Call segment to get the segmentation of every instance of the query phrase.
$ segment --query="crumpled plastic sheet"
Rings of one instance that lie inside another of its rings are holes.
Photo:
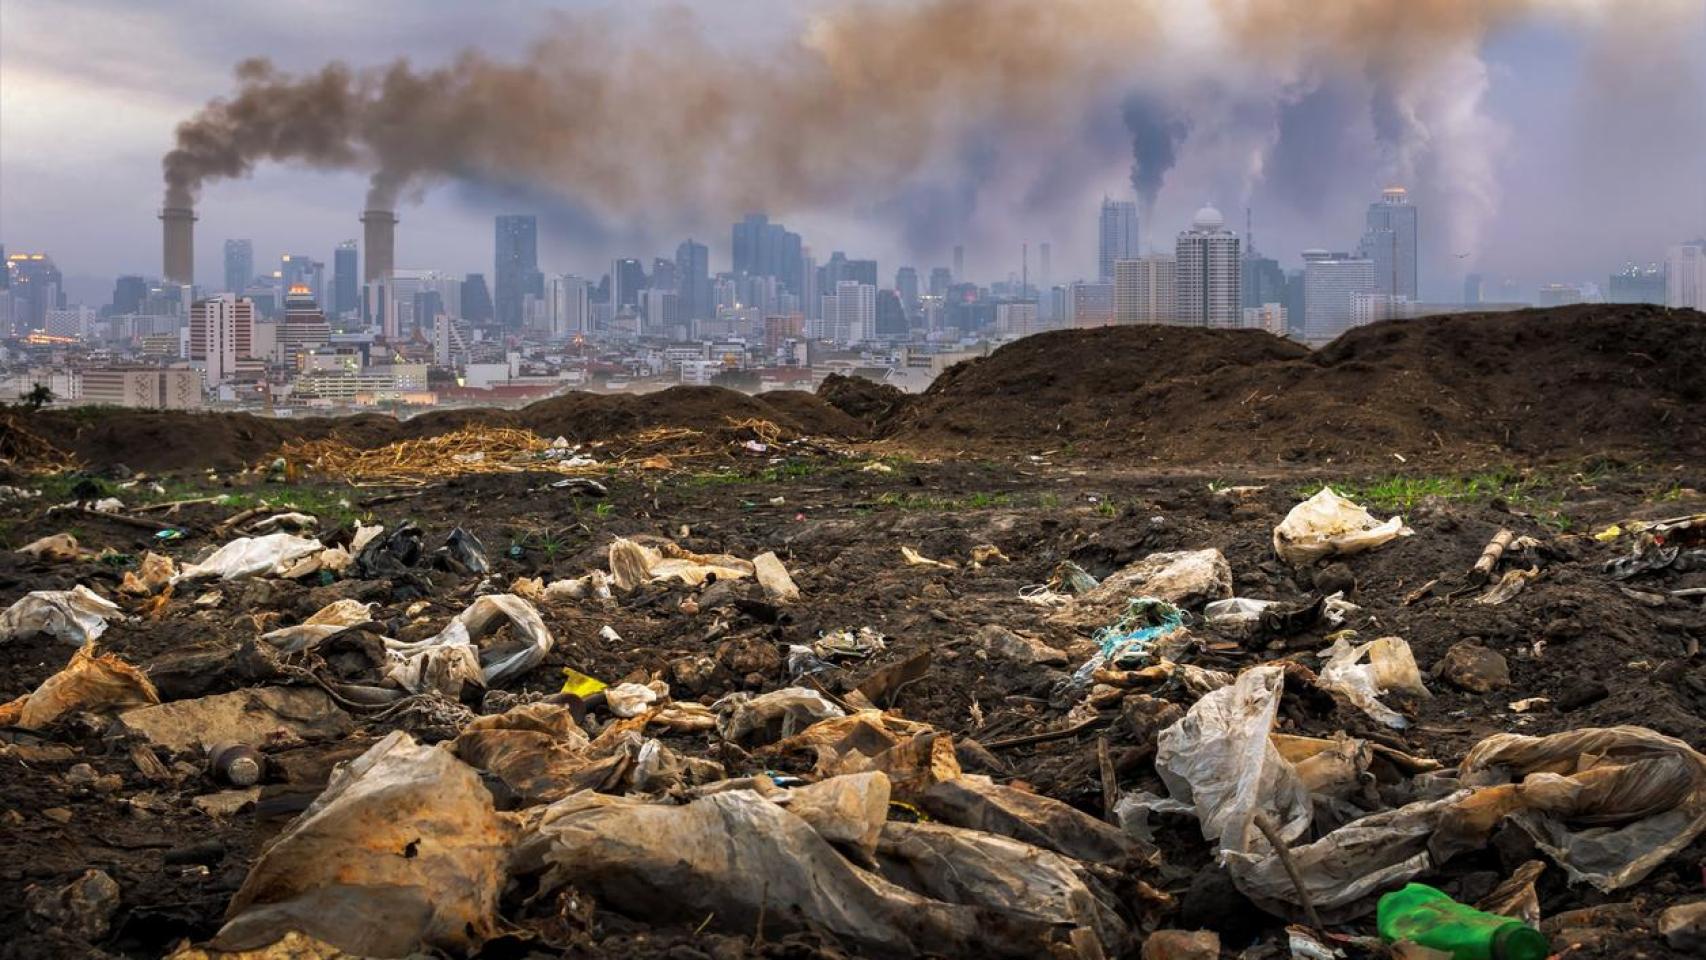
[[[81,646],[100,637],[107,630],[107,621],[123,619],[121,608],[80,584],[70,590],[56,591],[36,591],[26,594],[0,614],[0,642],[46,633],[59,640]]]
[[[74,710],[100,714],[111,714],[160,702],[158,694],[149,678],[135,667],[111,655],[97,655],[86,645],[77,651],[65,667],[42,682],[36,690],[0,707],[0,726],[15,726],[31,730],[43,729],[64,714]]]
[[[1352,647],[1348,636],[1340,635],[1331,647],[1319,654],[1325,661],[1320,673],[1320,683],[1342,693],[1372,718],[1394,729],[1406,729],[1410,721],[1378,700],[1383,693],[1397,692],[1420,697],[1431,697],[1421,678],[1420,672],[1407,642],[1397,637],[1384,637]]]
[[[226,581],[264,575],[281,576],[298,560],[319,552],[324,546],[317,540],[280,532],[257,537],[242,537],[225,544],[200,563],[183,566],[174,579],[174,583],[216,577]]]
[[[831,702],[819,691],[803,687],[788,687],[754,696],[744,692],[730,693],[711,705],[718,716],[717,728],[721,738],[738,744],[753,739],[753,735],[766,732],[774,728],[779,732],[772,739],[788,738],[821,720],[846,716],[845,711]]]
[[[719,580],[748,578],[756,575],[753,562],[727,555],[702,555],[689,552],[672,543],[666,543],[661,549],[649,547],[625,538],[618,538],[611,543],[608,554],[611,578],[616,589],[627,592],[645,583],[659,580],[676,579],[691,586],[699,586],[713,577]]]
[[[1396,515],[1383,523],[1361,506],[1335,493],[1330,487],[1324,486],[1317,494],[1294,507],[1273,531],[1273,544],[1276,554],[1285,562],[1295,565],[1311,563],[1329,556],[1361,553],[1413,533]]]
[[[386,675],[412,694],[433,690],[454,698],[466,682],[491,687],[540,665],[555,642],[534,605],[514,594],[495,594],[478,597],[436,636],[412,643],[388,639],[384,643],[394,661]],[[480,649],[475,642],[497,630],[505,622],[510,623],[516,644]]]

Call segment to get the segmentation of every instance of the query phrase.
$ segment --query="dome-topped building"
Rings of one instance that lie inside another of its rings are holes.
[[[1211,203],[1197,210],[1192,223],[1192,229],[1198,232],[1215,232],[1224,229],[1225,221],[1223,215]]]
[[[1225,229],[1224,216],[1211,204],[1207,204],[1195,213],[1190,229],[1179,234],[1175,254],[1175,311],[1178,323],[1188,325],[1215,328],[1236,328],[1242,322],[1240,241],[1237,235]]]

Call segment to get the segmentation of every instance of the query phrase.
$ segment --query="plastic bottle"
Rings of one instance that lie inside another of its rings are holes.
[[[210,767],[217,777],[236,787],[249,787],[259,782],[264,768],[264,757],[252,747],[238,743],[219,743],[209,749]]]
[[[1543,960],[1550,952],[1548,940],[1543,934],[1515,919],[1483,912],[1457,902],[1446,894],[1427,885],[1412,883],[1399,890],[1383,895],[1378,902],[1377,924],[1380,935],[1387,941],[1408,940],[1427,947],[1448,952],[1456,960]]]

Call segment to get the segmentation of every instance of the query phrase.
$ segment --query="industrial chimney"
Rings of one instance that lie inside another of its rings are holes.
[[[394,270],[395,230],[398,219],[391,210],[365,210],[360,219],[364,227],[364,283],[389,280]]]
[[[193,244],[193,224],[197,218],[192,209],[185,207],[167,207],[160,212],[159,217],[163,225],[163,275],[167,282],[186,285],[193,284],[194,261]]]

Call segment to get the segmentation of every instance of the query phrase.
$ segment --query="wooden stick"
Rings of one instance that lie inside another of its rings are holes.
[[[82,514],[92,518],[97,518],[153,532],[180,528],[181,525],[169,524],[123,514],[102,512],[85,507],[56,507],[50,509],[49,513],[61,512]]]
[[[270,510],[270,507],[261,506],[246,509],[214,526],[214,533],[221,535],[227,534],[241,524]]]
[[[220,500],[221,496],[204,497],[148,504],[134,508],[133,513],[145,513],[174,510],[183,506],[214,503]]]
[[[1298,869],[1296,863],[1272,819],[1265,812],[1257,812],[1253,819],[1254,823],[1266,838],[1275,851],[1293,884],[1312,926],[1318,930],[1324,929],[1323,925]]]
[[[1108,738],[1104,735],[1097,738],[1097,753],[1104,805],[1104,819],[1111,824],[1118,824],[1115,809],[1118,797],[1117,775],[1112,761]]]
[[[1501,529],[1493,536],[1472,568],[1469,578],[1472,583],[1481,584],[1488,581],[1506,550],[1514,538],[1514,531],[1508,529]]]
[[[985,744],[985,748],[991,751],[1070,738],[1088,730],[1111,723],[1111,718],[1093,717],[1074,725],[1062,729],[1021,736]]]

